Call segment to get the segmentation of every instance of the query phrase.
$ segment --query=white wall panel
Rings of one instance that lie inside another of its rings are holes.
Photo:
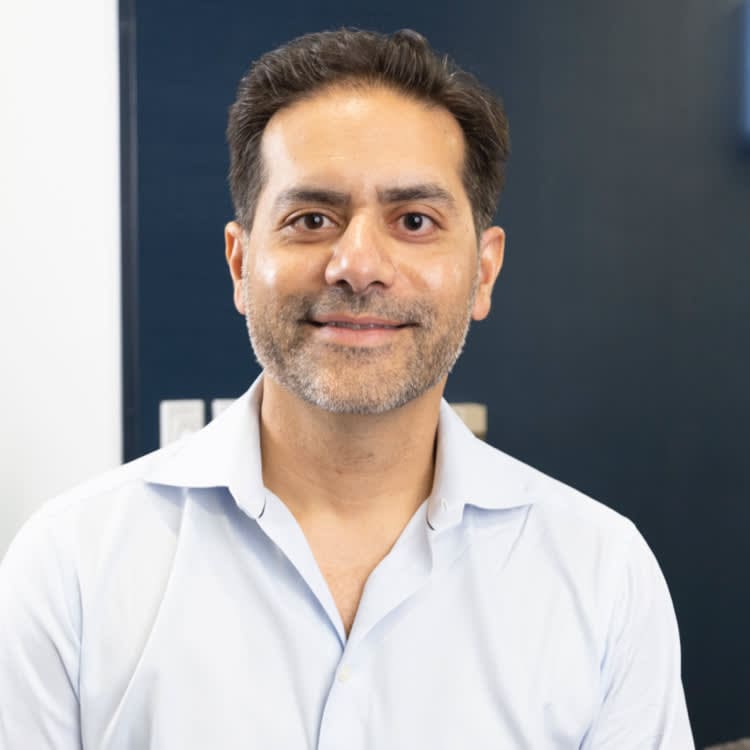
[[[116,0],[26,0],[0,4],[0,342],[0,557],[22,522],[46,499],[89,476],[119,463],[121,454],[120,271],[118,12]]]

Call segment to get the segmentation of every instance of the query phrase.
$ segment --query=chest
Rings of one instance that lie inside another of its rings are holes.
[[[517,587],[487,580],[466,555],[440,574],[421,577],[411,594],[391,608],[386,597],[407,590],[414,569],[406,559],[383,565],[387,576],[373,576],[361,614],[376,612],[368,638],[348,642],[343,651],[319,605],[287,566],[277,565],[266,570],[254,564],[238,576],[234,559],[219,567],[202,562],[202,558],[178,559],[150,632],[140,639],[143,648],[118,695],[102,700],[102,685],[89,679],[96,660],[109,675],[103,686],[111,685],[112,654],[134,638],[115,637],[102,644],[98,660],[88,652],[82,685],[82,709],[88,746],[111,750],[127,747],[184,748],[294,747],[321,750],[376,747],[490,750],[497,747],[577,748],[593,714],[598,688],[598,657],[579,633],[578,616],[561,598],[559,590],[537,586],[534,597],[528,597],[526,585]],[[341,567],[321,557],[320,565],[348,629],[353,620],[374,559]],[[118,628],[132,624],[119,607]]]
[[[316,750],[379,748],[450,750],[530,747],[539,750],[579,747],[603,689],[599,682],[600,645],[592,635],[601,632],[587,599],[565,586],[574,577],[558,558],[545,562],[537,547],[518,542],[516,533],[467,538],[460,533],[443,535],[441,546],[429,549],[423,542],[422,527],[393,547],[341,532],[309,534],[310,550],[296,527],[289,534],[288,514],[275,517],[270,503],[261,524],[244,524],[234,532],[224,516],[193,507],[183,520],[176,549],[145,557],[136,539],[118,569],[94,567],[98,578],[84,582],[83,617],[87,634],[82,644],[80,686],[83,746],[105,750],[146,747],[153,750],[218,748],[302,748]],[[329,592],[348,631],[356,616],[359,633],[343,644],[329,616]]]
[[[327,585],[343,623],[346,634],[349,634],[359,606],[365,586],[370,575],[390,551],[401,529],[396,529],[391,533],[366,533],[361,530],[343,529],[328,525],[303,525],[302,529],[313,556]]]
[[[368,554],[363,551],[358,555],[350,555],[347,559],[342,559],[340,554],[332,556],[328,550],[320,550],[315,556],[322,574],[327,584],[343,623],[345,632],[349,634],[359,606],[365,585],[371,573],[375,569],[386,553],[382,552]]]

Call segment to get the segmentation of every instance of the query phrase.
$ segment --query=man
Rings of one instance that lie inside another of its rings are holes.
[[[471,78],[434,54],[420,35],[407,31],[387,36],[348,30],[304,36],[258,60],[242,82],[230,115],[231,183],[237,216],[224,231],[236,307],[245,317],[262,376],[228,411],[196,435],[141,459],[49,503],[20,533],[3,564],[0,582],[0,743],[3,748],[355,749],[481,748],[691,748],[692,743],[682,689],[677,628],[666,584],[645,542],[626,519],[475,439],[441,399],[447,376],[460,353],[470,321],[485,318],[503,257],[504,232],[491,224],[508,150],[507,124],[499,103]]]

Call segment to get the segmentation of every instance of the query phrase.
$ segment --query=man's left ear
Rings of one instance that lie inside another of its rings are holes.
[[[483,232],[480,239],[478,276],[479,280],[476,297],[472,311],[472,320],[482,320],[489,314],[491,303],[491,297],[495,282],[501,269],[504,257],[505,233],[503,229],[494,225]]]

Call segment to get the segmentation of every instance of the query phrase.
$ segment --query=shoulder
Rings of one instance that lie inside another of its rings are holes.
[[[538,554],[557,558],[562,562],[591,569],[597,566],[622,564],[623,557],[649,549],[633,523],[623,515],[574,488],[473,436],[447,406],[441,412],[435,490],[446,497],[485,511],[506,511],[514,509],[527,518],[524,534],[529,542],[533,541]]]
[[[525,582],[534,586],[537,596],[554,601],[567,600],[595,636],[599,657],[608,660],[618,652],[615,644],[629,642],[654,642],[670,648],[677,647],[678,641],[673,607],[667,585],[655,556],[637,527],[630,519],[580,491],[490,447],[479,448],[484,455],[490,482],[496,487],[504,486],[497,473],[512,473],[516,478],[515,484],[525,504],[523,529],[519,537],[517,550]]]
[[[647,588],[664,594],[665,588],[661,572],[652,551],[633,521],[605,504],[503,452],[476,440],[474,466],[481,474],[484,487],[484,507],[515,507],[524,514],[523,547],[529,557],[531,569],[561,585],[569,586],[601,605],[615,606],[613,597],[622,596],[634,586],[648,597]]]
[[[47,500],[31,517],[28,523],[32,525],[41,525],[54,521],[61,521],[93,510],[100,504],[115,503],[125,492],[131,500],[137,498],[138,492],[145,483],[145,478],[152,469],[158,466],[179,450],[180,442],[166,448],[157,450],[91,478]]]
[[[473,456],[471,463],[473,472],[481,481],[484,505],[497,507],[528,506],[532,515],[552,534],[560,535],[575,534],[578,538],[582,533],[611,538],[621,538],[628,542],[639,536],[634,524],[625,516],[581,491],[478,439],[474,439],[471,452]]]
[[[155,530],[177,512],[174,500],[175,489],[150,484],[144,479],[148,472],[170,456],[177,447],[170,446],[113,469],[74,487],[46,501],[22,526],[12,541],[0,566],[0,580],[10,583],[14,580],[27,580],[36,575],[40,584],[50,585],[50,580],[64,575],[72,588],[77,588],[79,576],[100,567],[100,563],[128,538],[132,546],[148,537],[148,528]]]

